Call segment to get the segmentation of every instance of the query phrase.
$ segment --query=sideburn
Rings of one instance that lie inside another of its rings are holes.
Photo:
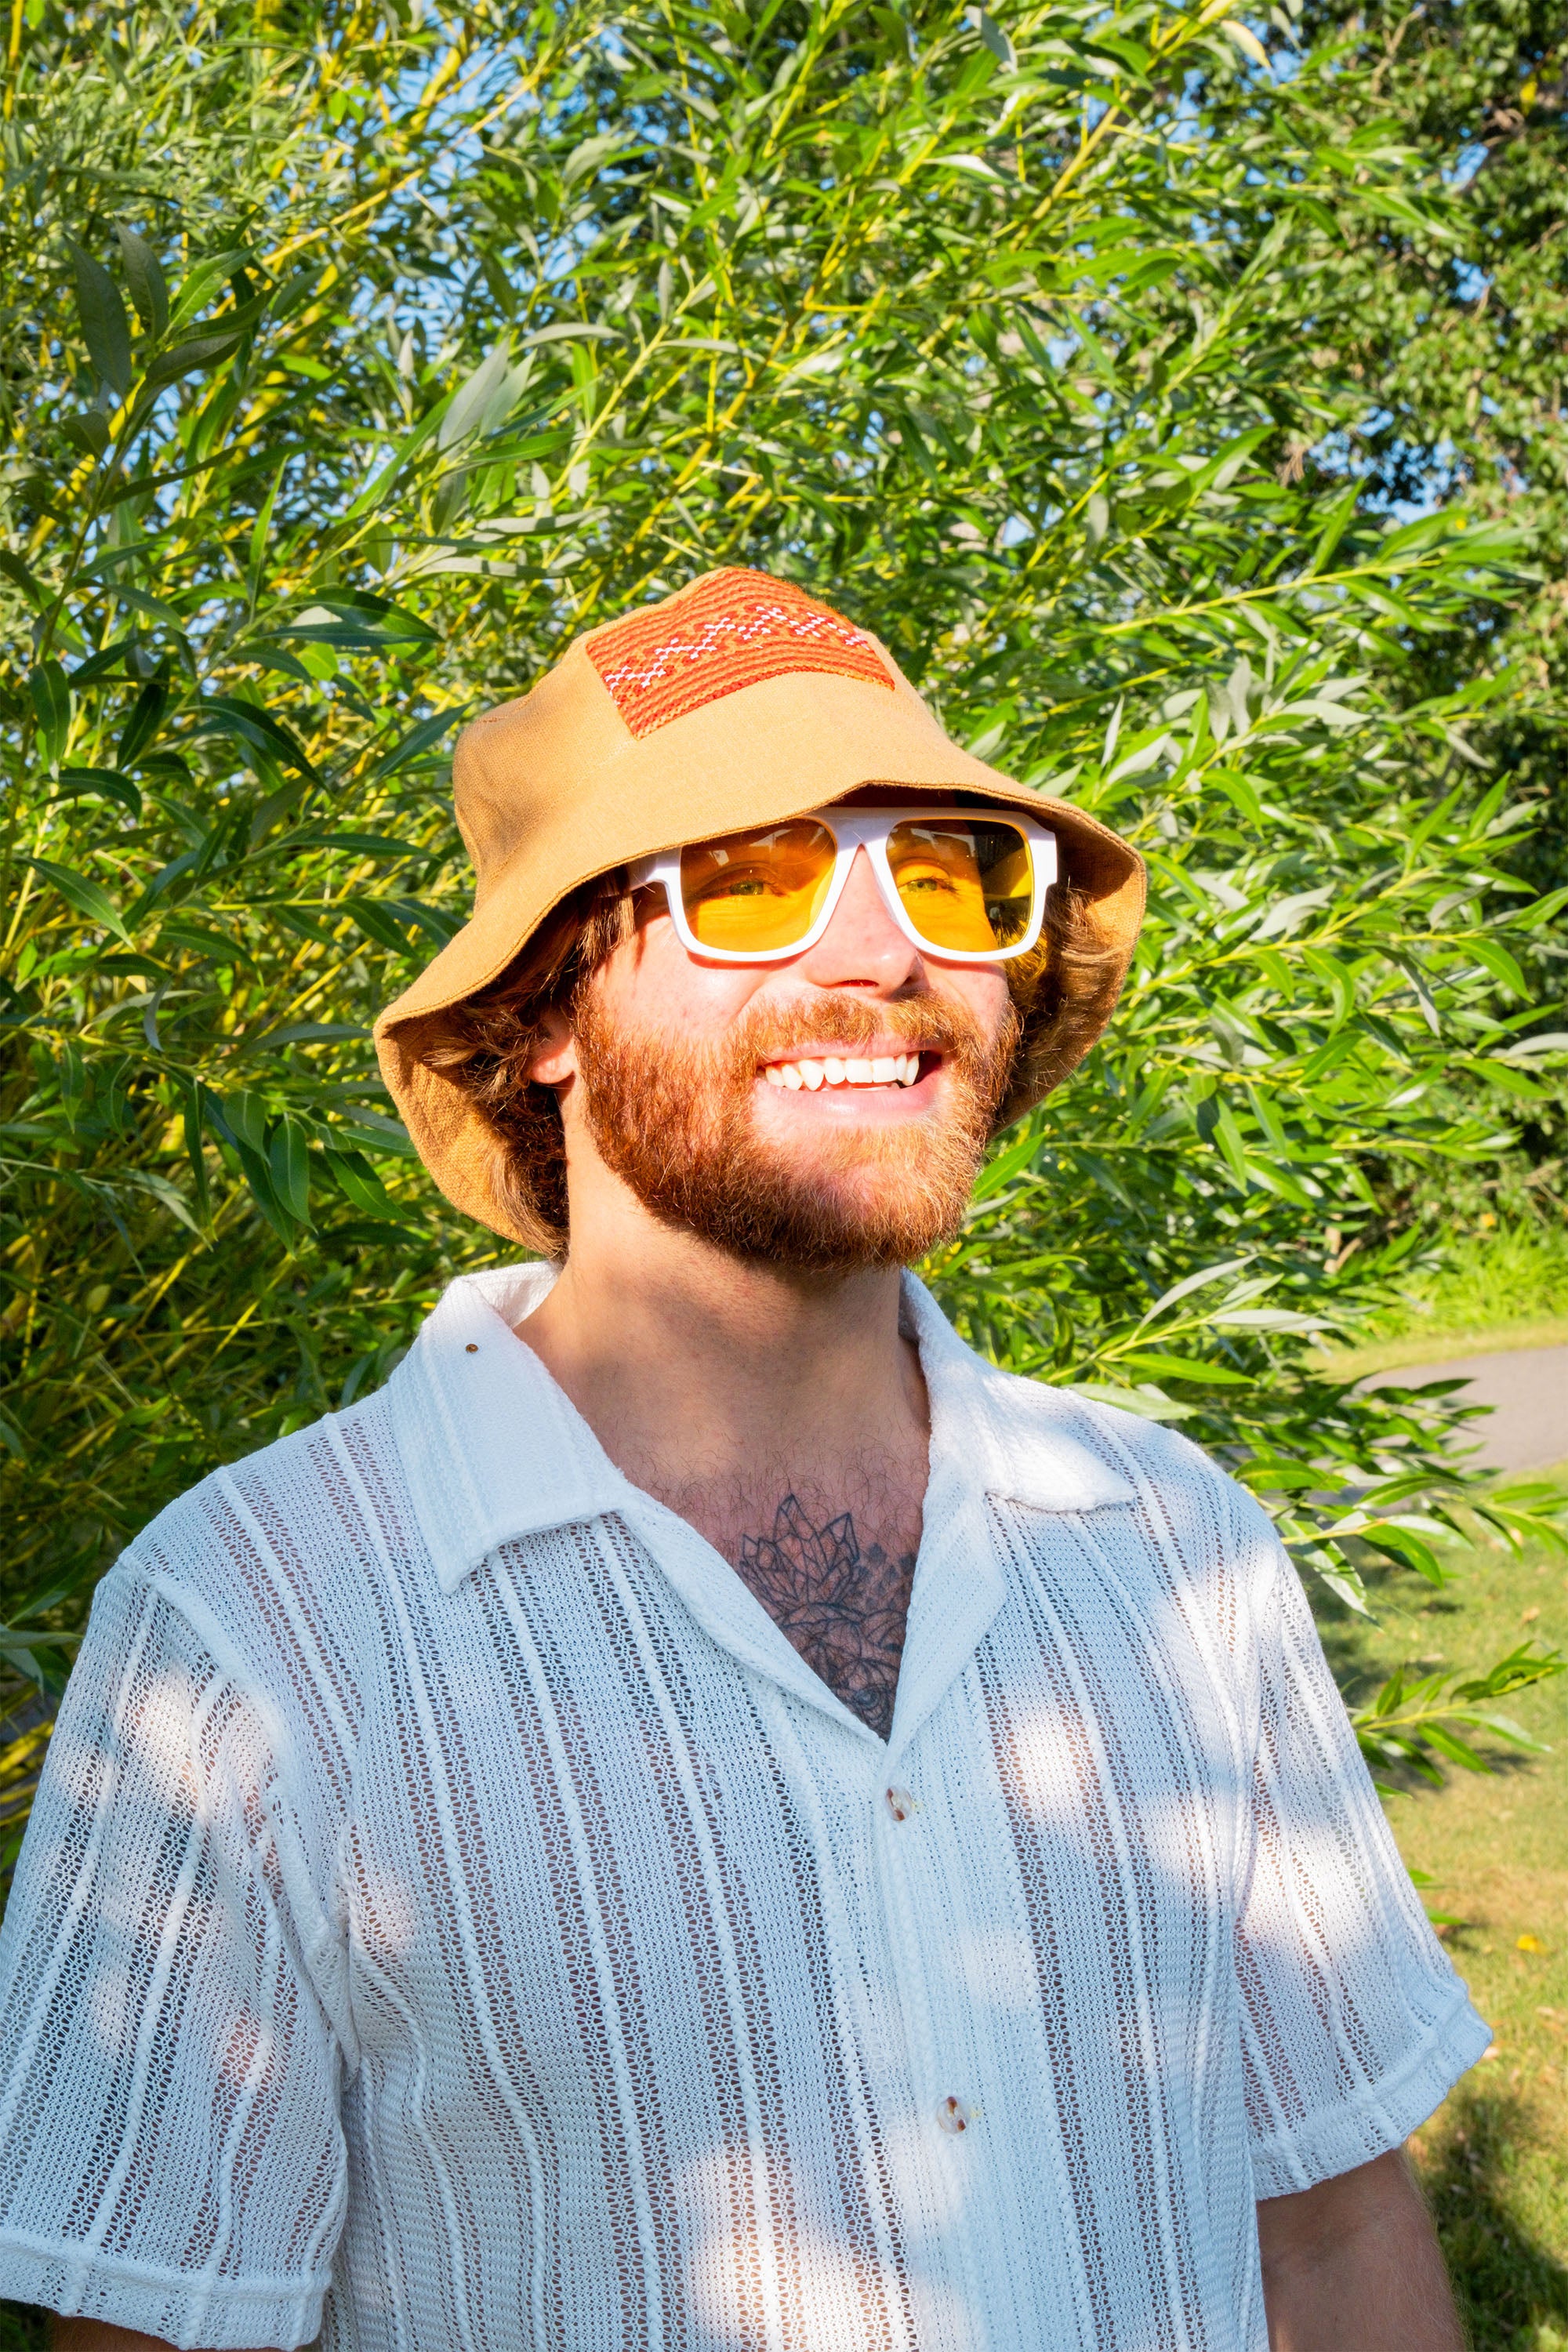
[[[989,1041],[963,1007],[935,997],[871,1006],[847,993],[786,1009],[765,1009],[710,1045],[682,1045],[616,1024],[605,1010],[602,990],[591,979],[578,995],[574,1020],[586,1124],[602,1156],[651,1213],[738,1257],[822,1275],[912,1263],[950,1237],[959,1227],[1011,1072],[1020,1028],[1010,1003],[998,1038]],[[852,1046],[891,1033],[908,1048],[944,1053],[949,1100],[943,1112],[900,1127],[813,1137],[809,1154],[791,1155],[758,1133],[753,1096],[759,1063],[810,1045],[827,1032]]]

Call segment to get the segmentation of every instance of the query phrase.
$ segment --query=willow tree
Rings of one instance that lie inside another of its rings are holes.
[[[1370,231],[1434,252],[1453,236],[1452,200],[1381,130],[1337,144],[1332,42],[1269,62],[1294,26],[1099,0],[1016,11],[672,0],[607,8],[160,5],[75,16],[25,0],[5,68],[0,259],[6,457],[0,553],[0,765],[5,782],[3,1387],[7,1659],[20,1679],[57,1684],[92,1583],[127,1533],[206,1468],[351,1398],[384,1375],[444,1280],[499,1249],[435,1196],[377,1085],[368,1024],[465,909],[444,761],[464,712],[525,686],[570,635],[721,562],[760,563],[824,591],[878,630],[973,748],[1132,831],[1151,858],[1154,908],[1119,1027],[1079,1077],[996,1151],[966,1234],[928,1270],[962,1328],[1002,1361],[1184,1423],[1266,1498],[1300,1560],[1352,1607],[1373,1560],[1440,1579],[1440,1540],[1483,1515],[1513,1534],[1540,1500],[1466,1485],[1443,1449],[1439,1403],[1361,1397],[1310,1371],[1309,1344],[1377,1297],[1414,1238],[1389,1230],[1373,1179],[1391,1153],[1459,1166],[1497,1144],[1557,1052],[1537,974],[1559,898],[1523,892],[1506,859],[1524,811],[1469,738],[1520,687],[1500,671],[1434,693],[1421,661],[1435,635],[1509,597],[1519,551],[1500,527],[1446,510],[1392,517],[1333,457],[1367,395],[1317,337],[1348,240]],[[1518,1657],[1456,1689],[1393,1696],[1363,1727],[1375,1753],[1451,1751],[1494,1695],[1538,1671]]]

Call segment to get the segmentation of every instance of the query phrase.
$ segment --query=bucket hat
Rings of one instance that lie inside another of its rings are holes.
[[[1057,833],[1059,875],[1092,929],[1100,973],[1092,1017],[1061,1051],[1031,1056],[1027,1025],[999,1127],[1024,1114],[1068,1073],[1104,1027],[1131,956],[1145,898],[1143,861],[1116,833],[1069,805],[1027,789],[954,743],[879,639],[795,585],[757,571],[731,568],[705,574],[672,595],[579,636],[528,693],[478,718],[458,740],[453,775],[457,820],[477,876],[472,917],[374,1024],[380,1069],[426,1167],[455,1206],[534,1249],[541,1239],[496,1186],[496,1135],[463,1088],[420,1055],[434,1016],[478,992],[503,972],[560,902],[579,887],[617,867],[701,838],[803,814],[872,785],[946,791],[1020,808]]]

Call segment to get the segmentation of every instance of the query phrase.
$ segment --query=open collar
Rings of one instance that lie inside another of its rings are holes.
[[[1080,1400],[1041,1382],[1002,1372],[961,1339],[924,1285],[906,1272],[902,1282],[901,1323],[919,1348],[931,1407],[933,1471],[940,1455],[968,1466],[970,1477],[988,1494],[1047,1511],[1077,1513],[1129,1503],[1135,1489],[1081,1434],[1092,1423],[1092,1414]]]
[[[620,1508],[630,1490],[570,1401],[515,1328],[542,1302],[556,1276],[548,1264],[523,1264],[458,1276],[445,1290],[385,1390],[401,1462],[438,1583],[449,1594],[502,1542],[592,1518]]]
[[[401,1461],[440,1588],[449,1595],[504,1541],[617,1513],[634,1528],[700,1623],[730,1653],[870,1741],[876,1736],[826,1688],[733,1569],[688,1524],[618,1472],[581,1415],[515,1328],[544,1299],[555,1277],[549,1265],[523,1264],[458,1277],[444,1293],[385,1391]],[[1090,1511],[1131,1501],[1132,1487],[1079,1433],[1092,1417],[1076,1398],[1000,1372],[961,1341],[924,1286],[905,1276],[901,1321],[919,1347],[931,1408],[931,1467],[921,1546],[897,1699],[892,1749],[912,1738],[989,1626],[1006,1594],[982,1506],[987,1495],[1058,1514]]]

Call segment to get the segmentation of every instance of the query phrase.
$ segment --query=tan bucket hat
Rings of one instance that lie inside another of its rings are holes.
[[[874,784],[953,790],[1020,807],[1057,831],[1060,875],[1089,918],[1103,971],[1091,1026],[1037,1068],[1026,1051],[1000,1125],[1031,1108],[1081,1057],[1108,1019],[1133,950],[1145,898],[1143,861],[1118,835],[1076,809],[1024,787],[954,744],[878,639],[791,583],[753,570],[709,572],[668,598],[578,637],[528,694],[487,712],[463,731],[454,755],[455,814],[477,875],[473,916],[374,1024],[380,1068],[427,1170],[458,1208],[531,1247],[539,1244],[495,1190],[496,1137],[462,1088],[418,1056],[428,1017],[471,996],[504,972],[540,924],[571,891],[616,867],[702,837],[798,815]]]

